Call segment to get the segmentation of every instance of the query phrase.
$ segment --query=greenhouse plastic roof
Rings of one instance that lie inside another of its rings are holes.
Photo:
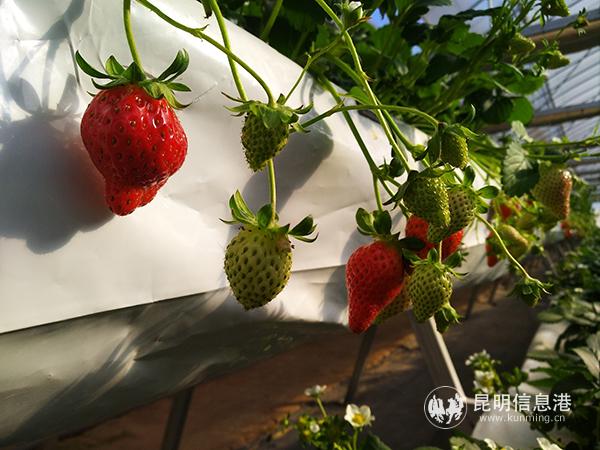
[[[588,105],[600,102],[600,38],[592,40],[592,46],[567,55],[572,63],[563,68],[548,71],[548,84],[529,98],[537,114],[575,105]],[[565,136],[574,141],[581,140],[598,133],[597,129],[600,129],[600,116],[595,116],[547,126],[529,127],[528,132],[533,138],[547,141]],[[502,5],[502,0],[454,0],[451,6],[433,8],[427,17],[428,21],[434,23],[444,14],[450,14],[469,9],[483,9]],[[600,148],[590,149],[589,153],[598,155],[573,164],[575,171],[591,183],[598,186],[598,199],[600,199]],[[585,8],[587,16],[590,21],[600,21],[600,5],[597,0],[566,0],[572,15],[576,15]],[[538,24],[531,26],[524,34],[534,36],[565,22],[565,18],[552,18],[542,27]],[[487,27],[486,18],[472,24],[474,30],[481,31]]]

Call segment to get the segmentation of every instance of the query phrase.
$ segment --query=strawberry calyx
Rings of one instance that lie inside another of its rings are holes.
[[[434,315],[434,319],[436,323],[436,328],[439,333],[444,333],[451,325],[459,323],[461,318],[460,314],[454,309],[450,303],[445,303]]]
[[[103,68],[104,72],[92,67],[77,50],[75,56],[76,62],[82,71],[93,78],[109,80],[106,84],[101,84],[92,79],[93,85],[101,91],[119,86],[133,84],[141,87],[152,97],[158,100],[164,98],[170,106],[176,109],[182,109],[190,105],[180,103],[175,96],[174,91],[187,92],[192,90],[186,85],[174,80],[185,72],[189,65],[189,55],[185,49],[179,51],[171,64],[157,77],[148,76],[135,61],[125,68],[112,54],[107,60]]]
[[[285,97],[281,94],[275,103],[269,104],[256,100],[244,100],[227,95],[223,93],[228,99],[240,103],[238,106],[226,108],[237,116],[241,116],[247,114],[251,114],[261,118],[265,128],[272,129],[278,128],[284,125],[291,127],[293,131],[307,132],[298,122],[299,116],[308,113],[312,108],[312,104],[295,108],[285,105]]]
[[[539,280],[527,276],[520,279],[515,285],[509,296],[517,296],[528,305],[532,307],[536,306],[539,302],[543,294],[548,294],[551,287],[550,283],[544,283]]]
[[[415,237],[407,237],[399,239],[400,233],[392,233],[392,222],[390,214],[387,210],[377,210],[370,212],[363,208],[359,208],[356,213],[355,217],[359,233],[387,243],[395,247],[400,253],[405,249],[415,253],[424,248],[425,244],[419,239]]]
[[[443,165],[445,163],[439,160],[442,154],[442,144],[446,136],[453,135],[458,138],[465,140],[465,147],[468,140],[479,140],[483,137],[463,125],[459,124],[449,124],[440,121],[436,130],[429,140],[426,149],[422,152],[415,156],[415,161],[425,160],[426,156],[431,164]]]
[[[311,243],[317,239],[318,233],[313,237],[309,236],[315,232],[316,228],[313,217],[309,215],[304,218],[297,224],[293,227],[289,224],[282,226],[278,225],[279,216],[273,212],[272,204],[267,204],[262,207],[255,213],[250,209],[238,190],[230,197],[229,204],[233,220],[221,220],[225,223],[232,224],[238,223],[248,227],[252,227],[271,232],[275,234],[281,234],[293,237],[301,241]]]
[[[437,250],[435,248],[430,250],[427,259],[422,259],[411,256],[409,257],[414,269],[415,269],[419,266],[428,266],[434,270],[440,278],[451,276],[459,278],[463,275],[457,273],[450,267],[446,264],[440,262],[438,256]],[[445,302],[434,314],[434,318],[438,332],[443,333],[450,327],[450,325],[459,323],[461,317],[450,303],[451,294],[448,294],[448,297]]]

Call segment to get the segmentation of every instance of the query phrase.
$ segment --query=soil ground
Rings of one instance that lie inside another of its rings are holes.
[[[226,376],[203,383],[195,388],[180,448],[184,450],[292,450],[300,448],[294,433],[278,433],[279,422],[288,414],[295,414],[314,407],[303,393],[306,387],[318,384],[329,385],[325,397],[326,407],[332,412],[343,412],[342,402],[353,367],[361,337],[342,331],[338,335],[298,346],[294,349]],[[406,315],[402,314],[379,326],[354,402],[370,405],[376,419],[373,429],[393,450],[403,450],[428,445],[447,447],[449,434],[431,426],[423,415],[423,402],[428,392],[434,387]],[[472,315],[460,326],[454,327],[445,334],[446,343],[467,394],[471,394],[472,376],[463,363],[471,353],[485,349],[495,358],[502,361],[506,369],[522,364],[529,344],[537,327],[536,312],[518,300],[505,297],[510,286],[500,285],[496,294],[496,304],[488,304],[490,285],[480,288]],[[97,450],[159,450],[171,403],[171,399],[164,399],[132,411],[78,434],[48,442],[35,449],[52,450],[92,449]],[[453,301],[458,311],[464,314],[468,301],[468,292],[458,291]],[[468,417],[471,424],[477,419]]]

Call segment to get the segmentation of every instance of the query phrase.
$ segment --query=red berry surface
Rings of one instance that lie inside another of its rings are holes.
[[[380,240],[371,244],[360,247],[350,256],[346,268],[346,284],[349,302],[349,328],[356,333],[360,333],[366,330],[373,322],[379,313],[399,295],[402,289],[403,277],[403,262],[400,252],[392,246]]]
[[[115,214],[123,215],[131,213],[134,209],[151,201],[167,179],[181,167],[187,152],[187,137],[175,113],[164,98],[159,100],[153,98],[141,87],[134,85],[124,85],[104,90],[98,93],[90,103],[82,119],[81,126],[81,135],[85,146],[94,164],[106,180],[106,200]]]
[[[426,258],[430,249],[434,248],[435,245],[427,240],[427,235],[429,224],[423,219],[413,214],[408,220],[406,225],[405,232],[406,237],[413,237],[422,241],[426,245],[416,254],[422,259]],[[458,250],[462,241],[464,231],[459,229],[459,231],[442,240],[442,258],[445,259]]]

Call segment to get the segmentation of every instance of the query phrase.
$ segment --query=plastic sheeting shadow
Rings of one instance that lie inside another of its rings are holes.
[[[23,79],[9,81],[9,90],[16,103],[32,115],[20,121],[0,122],[0,236],[24,239],[33,252],[42,254],[53,251],[65,245],[77,232],[95,229],[112,217],[103,200],[103,186],[101,178],[91,162],[81,142],[78,125],[69,113],[76,101],[74,76],[67,80],[60,106],[62,111],[49,111],[42,108],[39,97],[32,86]]]
[[[211,300],[210,296],[193,296],[176,302],[166,301],[73,320],[28,330],[26,334],[39,334],[38,343],[51,341],[54,336],[66,334],[73,336],[73,344],[80,351],[83,346],[101,355],[92,369],[73,378],[57,379],[64,385],[9,434],[0,437],[0,445],[32,443],[49,436],[72,432],[92,425],[133,408],[213,377],[230,372],[256,361],[288,349],[292,346],[323,334],[335,332],[336,328],[326,324],[297,322],[280,322],[270,317],[264,321],[231,322],[230,326],[206,328],[208,317],[200,313]],[[102,338],[94,335],[110,332],[112,336],[123,336],[113,348],[103,353]],[[43,386],[52,375],[51,367],[41,367],[38,379]],[[21,401],[28,402],[26,391],[18,394],[25,397]]]
[[[323,161],[329,157],[333,150],[333,142],[329,128],[325,122],[321,122],[319,132],[313,131],[307,134],[299,133],[294,133],[290,136],[288,145],[274,160],[277,177],[277,193],[278,209],[282,208],[291,197],[294,192],[302,187],[316,171]],[[269,196],[266,169],[253,175],[243,189],[242,194],[252,208],[258,208],[268,202]],[[254,204],[253,199],[265,199],[260,203]],[[312,112],[304,118],[318,114]]]

